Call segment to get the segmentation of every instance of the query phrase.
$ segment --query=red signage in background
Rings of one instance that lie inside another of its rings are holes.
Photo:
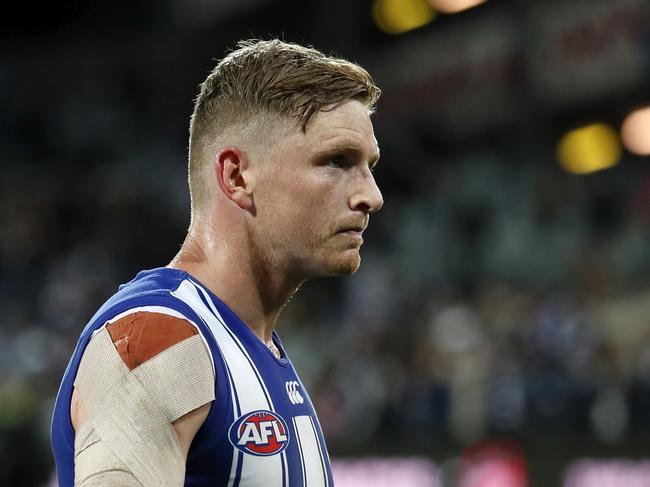
[[[492,440],[478,444],[465,451],[462,457],[458,475],[458,487],[528,487],[528,473],[526,460],[520,447],[514,442]]]

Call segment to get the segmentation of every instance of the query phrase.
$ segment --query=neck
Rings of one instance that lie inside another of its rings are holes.
[[[198,229],[191,227],[180,251],[170,263],[169,267],[181,269],[189,273],[216,295],[235,312],[238,316],[264,343],[269,344],[272,340],[272,334],[282,309],[301,284],[302,279],[292,278],[263,259],[256,250],[246,243],[245,239],[235,239],[232,226],[229,231],[221,232],[214,231],[214,226],[207,224]]]

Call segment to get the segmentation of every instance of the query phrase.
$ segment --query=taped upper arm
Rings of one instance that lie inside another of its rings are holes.
[[[184,466],[186,455],[194,435],[207,416],[214,393],[214,372],[209,350],[194,325],[187,320],[162,313],[136,312],[109,323],[94,335],[83,355],[75,382],[75,392],[79,400],[77,412],[87,412],[88,418],[100,441],[74,461],[92,462],[89,456],[94,451],[114,455],[136,479],[145,485],[176,477],[167,471],[172,465],[175,472]],[[75,428],[78,433],[82,424],[77,422]],[[73,414],[74,402],[70,408]],[[139,458],[134,464],[133,457]]]
[[[146,388],[149,395],[164,411],[171,423],[191,411],[213,400],[215,396],[215,382],[213,365],[209,352],[195,325],[183,318],[159,312],[145,311],[137,311],[108,322],[105,327],[116,350],[125,365]]]

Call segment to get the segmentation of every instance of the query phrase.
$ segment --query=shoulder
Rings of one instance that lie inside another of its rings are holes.
[[[94,334],[83,353],[74,384],[78,388],[82,402],[90,396],[104,397],[101,402],[112,401],[111,394],[119,394],[119,390],[140,391],[134,398],[139,398],[131,406],[139,408],[141,404],[153,404],[171,423],[185,414],[213,400],[215,392],[215,375],[210,351],[193,323],[179,314],[136,309],[132,312],[128,311],[109,321]]]
[[[160,312],[146,311],[135,311],[108,322],[106,328],[117,351],[124,362],[130,370],[135,368],[164,351],[198,334],[196,326],[187,319]]]

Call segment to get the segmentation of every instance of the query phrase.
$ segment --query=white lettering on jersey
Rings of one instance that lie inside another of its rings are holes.
[[[287,436],[286,435],[281,433],[277,421],[272,422],[275,435],[275,436],[278,442],[282,442],[287,440]]]
[[[239,445],[245,445],[249,442],[253,441],[257,445],[267,445],[269,442],[269,437],[275,436],[276,441],[280,443],[288,440],[287,436],[281,432],[278,422],[274,420],[272,421],[262,421],[258,423],[248,422],[250,423],[244,423],[244,429],[237,443]]]
[[[262,439],[254,423],[244,423],[244,430],[238,442],[239,445],[244,445],[251,441],[258,445],[265,443]]]

